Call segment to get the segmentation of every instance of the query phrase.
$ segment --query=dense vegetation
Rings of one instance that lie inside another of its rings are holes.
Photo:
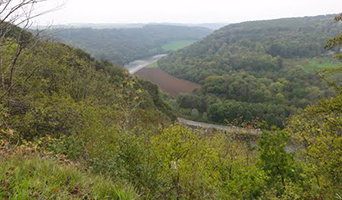
[[[171,124],[174,117],[169,108],[160,97],[158,90],[155,85],[133,78],[124,70],[105,61],[96,61],[87,53],[60,43],[42,42],[26,32],[11,26],[5,29],[0,25],[0,81],[0,198],[5,199],[332,199],[341,197],[342,183],[341,159],[342,155],[341,127],[342,89],[338,82],[333,82],[328,78],[342,70],[328,70],[322,76],[336,93],[336,97],[322,100],[306,109],[299,115],[293,116],[285,129],[270,127],[263,123],[258,126],[264,130],[258,141],[258,145],[247,136],[214,131],[210,134],[205,130],[193,130],[177,123]],[[326,48],[340,47],[342,37],[331,39]],[[37,0],[20,1],[19,7],[27,2],[37,3]],[[297,143],[288,151],[289,142]],[[238,138],[247,138],[245,141]]]
[[[42,158],[27,151],[8,156],[0,157],[0,180],[2,180],[0,187],[0,198],[10,197],[10,199],[67,199],[68,196],[71,199],[123,199],[127,200],[136,199],[138,196],[132,186],[122,184],[118,185],[118,183],[114,184],[110,179],[85,173],[78,170],[75,164],[71,164],[62,159],[58,160],[48,157]]]
[[[332,20],[333,16],[325,16],[283,19],[266,21],[246,22],[227,26],[219,30],[202,40],[184,49],[172,53],[157,62],[160,68],[175,76],[202,84],[202,89],[190,95],[183,95],[178,98],[178,105],[188,114],[200,112],[195,119],[208,120],[221,123],[227,122],[240,124],[245,122],[249,123],[254,120],[265,121],[269,124],[283,127],[288,117],[296,113],[321,98],[329,97],[333,94],[315,73],[315,71],[326,67],[335,68],[340,66],[341,62],[332,60],[328,54],[333,52],[324,49],[324,45],[328,38],[338,35],[341,31],[341,23],[337,23]],[[337,48],[333,50],[338,53],[341,49]]]
[[[144,58],[158,54],[168,53],[174,49],[174,45],[184,45],[183,43],[189,43],[189,41],[197,40],[206,36],[212,32],[210,29],[195,27],[172,26],[164,25],[147,25],[142,28],[110,29],[92,29],[88,28],[70,29],[55,29],[48,33],[55,36],[57,40],[82,49],[99,59],[107,59],[116,64],[123,65],[134,60]]]
[[[114,141],[118,142],[116,136],[138,134],[142,131],[156,131],[159,125],[169,125],[175,117],[171,112],[169,106],[162,101],[158,88],[154,84],[136,79],[130,76],[127,71],[106,61],[96,61],[88,54],[79,49],[75,49],[63,44],[50,42],[40,42],[33,35],[23,31],[16,32],[17,27],[12,26],[1,41],[1,93],[0,116],[1,120],[0,149],[1,161],[0,198],[12,197],[17,198],[40,198],[65,198],[65,195],[76,198],[96,197],[101,198],[117,196],[128,199],[138,196],[135,191],[128,188],[123,189],[110,182],[95,186],[102,178],[91,177],[87,180],[86,175],[69,167],[59,166],[54,160],[54,155],[65,155],[70,159],[84,164],[89,172],[103,172],[107,169],[100,157],[117,150],[108,148],[103,142],[114,146]],[[37,162],[39,158],[35,155],[38,151],[43,153],[43,158],[47,154],[48,159]],[[27,155],[31,154],[26,159],[18,161],[18,157]],[[117,175],[112,174],[113,180],[117,183],[122,179],[116,180]],[[119,168],[122,176],[126,173],[123,168]],[[23,41],[22,33],[29,37]],[[56,166],[56,168],[46,169],[50,166]],[[130,138],[123,137],[121,141]],[[74,188],[81,190],[73,192]]]

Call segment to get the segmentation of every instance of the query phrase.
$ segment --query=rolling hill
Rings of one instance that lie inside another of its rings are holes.
[[[176,26],[166,25],[147,25],[140,28],[105,29],[80,28],[62,29],[53,29],[46,34],[52,34],[55,38],[55,40],[83,49],[94,56],[99,59],[107,59],[116,64],[123,65],[135,60],[144,58],[158,54],[167,53],[171,52],[172,50],[163,46],[171,42],[183,41],[191,41],[198,40],[210,34],[212,30],[206,28],[196,27]]]
[[[158,61],[158,66],[166,72],[179,78],[202,84],[202,89],[193,95],[185,95],[177,100],[181,108],[189,109],[188,115],[192,109],[196,109],[205,116],[209,115],[209,120],[222,123],[226,121],[243,123],[255,120],[264,121],[272,125],[283,126],[288,117],[321,98],[332,96],[331,92],[314,72],[325,67],[333,68],[340,67],[342,63],[331,58],[329,54],[336,53],[325,50],[324,46],[327,40],[340,34],[342,30],[342,24],[334,22],[334,15],[282,19],[263,21],[246,22],[237,24],[232,24],[218,30],[209,36],[183,49],[174,52]],[[340,49],[335,49],[337,54]]]

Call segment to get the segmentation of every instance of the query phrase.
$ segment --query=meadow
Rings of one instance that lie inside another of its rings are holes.
[[[166,51],[175,51],[181,49],[194,43],[197,40],[186,40],[182,41],[175,41],[169,42],[162,46],[162,49]]]

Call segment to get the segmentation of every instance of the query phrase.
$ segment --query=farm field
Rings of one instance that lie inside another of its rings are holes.
[[[197,40],[186,40],[184,41],[173,41],[166,44],[162,46],[163,50],[168,51],[173,51],[178,50],[190,45],[196,41]]]
[[[151,81],[152,82],[159,86],[163,92],[167,93],[174,97],[181,93],[189,93],[193,91],[193,90],[201,87],[200,85],[185,80],[179,79],[168,74],[159,68],[144,68],[133,74],[145,80]]]

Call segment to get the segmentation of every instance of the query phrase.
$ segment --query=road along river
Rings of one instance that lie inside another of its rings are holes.
[[[228,133],[235,133],[246,134],[256,136],[260,136],[262,132],[260,129],[253,129],[241,128],[233,126],[228,126],[218,125],[200,122],[188,120],[182,118],[178,118],[178,121],[185,125],[192,127],[207,129],[219,130],[224,131]]]
[[[259,129],[251,129],[243,128],[232,126],[228,126],[218,125],[200,122],[188,120],[182,118],[178,118],[178,121],[183,124],[191,128],[196,129],[201,129],[205,131],[207,133],[209,133],[216,130],[225,132],[227,134],[233,135],[235,139],[239,139],[248,142],[254,147],[258,146],[258,140],[262,133],[263,132]],[[285,148],[286,152],[297,152],[301,147],[300,145],[296,144],[294,140],[290,140],[287,144]]]
[[[145,59],[137,60],[133,61],[129,63],[124,66],[129,72],[131,74],[133,74],[143,68],[155,62],[161,58],[167,55],[168,54],[159,54]]]
[[[207,132],[213,131],[214,130],[218,130],[223,131],[229,134],[232,134],[238,137],[242,137],[239,139],[248,140],[248,141],[252,140],[252,146],[256,146],[257,144],[257,140],[261,135],[262,131],[259,129],[253,129],[241,128],[233,126],[226,126],[206,123],[193,121],[180,118],[178,118],[178,121],[183,124],[192,128],[199,129],[203,129]],[[146,59],[136,60],[124,66],[130,73],[131,75],[151,64],[157,61],[161,58],[167,55],[168,54],[160,54],[148,58]],[[296,148],[296,146],[292,144],[288,144],[286,148],[287,152],[294,152]]]

